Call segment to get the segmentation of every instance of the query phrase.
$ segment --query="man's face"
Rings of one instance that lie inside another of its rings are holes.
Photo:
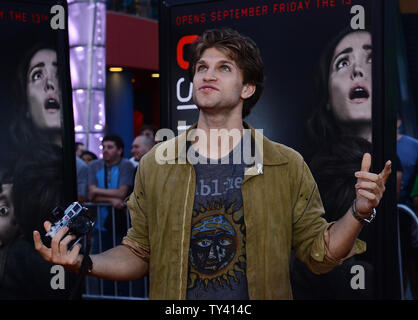
[[[81,158],[87,165],[91,165],[89,164],[94,160],[92,156],[89,154],[83,154],[81,157]]]
[[[35,53],[30,62],[27,78],[27,96],[29,112],[33,122],[38,129],[58,129],[61,127],[60,112],[61,105],[60,96],[60,90],[58,78],[57,60],[57,56],[55,51],[48,49],[43,49]]]
[[[0,247],[6,244],[13,239],[18,229],[14,216],[14,211],[11,196],[12,184],[3,184],[1,189],[0,196]]]
[[[111,163],[119,161],[121,159],[122,149],[118,149],[115,142],[111,141],[105,141],[102,143],[103,149],[103,158],[105,162],[109,162]]]
[[[222,112],[222,110],[230,110],[236,108],[242,108],[243,100],[251,96],[255,90],[255,86],[243,84],[243,75],[237,64],[222,51],[215,48],[209,48],[204,51],[202,56],[196,64],[196,69],[193,81],[193,97],[194,101],[198,107],[206,112]]]
[[[145,129],[142,133],[141,135],[147,136],[154,141],[155,138],[154,135],[153,131],[148,129]]]
[[[353,32],[344,37],[336,47],[332,61],[331,60],[329,79],[330,106],[336,118],[341,122],[346,122],[371,121],[372,103],[372,56],[371,37],[369,32]]]
[[[131,152],[135,160],[136,161],[140,161],[140,160],[144,154],[146,154],[149,150],[150,149],[147,145],[145,141],[145,137],[141,136],[139,136],[135,138],[132,144],[132,147]]]
[[[76,154],[77,157],[81,157],[81,154],[85,151],[85,147],[82,145],[77,145]]]

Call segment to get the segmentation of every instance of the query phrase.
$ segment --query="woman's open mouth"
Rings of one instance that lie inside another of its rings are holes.
[[[44,106],[47,111],[52,113],[57,112],[60,108],[60,104],[58,100],[54,98],[48,98],[45,102]]]
[[[354,102],[356,103],[360,103],[366,101],[370,96],[369,92],[366,87],[362,86],[355,86],[350,90],[349,95],[349,99]]]

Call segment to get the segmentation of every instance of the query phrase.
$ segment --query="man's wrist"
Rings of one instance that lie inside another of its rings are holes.
[[[352,212],[353,217],[357,220],[363,225],[366,225],[371,223],[375,217],[376,216],[376,212],[375,208],[372,209],[370,213],[366,214],[362,213],[360,214],[357,210],[356,203],[356,199],[354,199],[351,210]]]
[[[66,264],[68,265],[63,264],[63,267],[67,270],[73,273],[79,273],[80,270],[82,266],[83,258],[84,256],[81,254],[79,254],[77,258],[77,261],[73,264]]]

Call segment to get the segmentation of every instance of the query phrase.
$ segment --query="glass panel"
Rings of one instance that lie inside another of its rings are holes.
[[[77,2],[72,4],[69,8],[69,21],[68,25],[69,29],[69,42],[70,46],[81,45],[86,45],[91,42],[94,19],[94,13],[95,3],[81,3]]]
[[[94,90],[91,93],[91,106],[90,104],[91,112],[91,116],[90,121],[91,125],[90,130],[93,131],[103,131],[105,127],[105,102],[104,104],[105,96],[104,91]]]

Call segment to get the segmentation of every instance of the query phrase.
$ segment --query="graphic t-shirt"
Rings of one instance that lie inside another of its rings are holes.
[[[229,164],[222,164],[225,159],[220,159],[217,164],[212,164],[213,159],[207,160],[208,164],[199,163],[194,165],[196,176],[196,188],[192,218],[191,237],[189,253],[189,265],[187,299],[235,299],[244,300],[249,299],[246,275],[245,226],[241,187],[244,177],[245,163],[241,160],[241,164],[233,164],[233,152],[240,152],[241,148],[235,148],[229,155]]]

